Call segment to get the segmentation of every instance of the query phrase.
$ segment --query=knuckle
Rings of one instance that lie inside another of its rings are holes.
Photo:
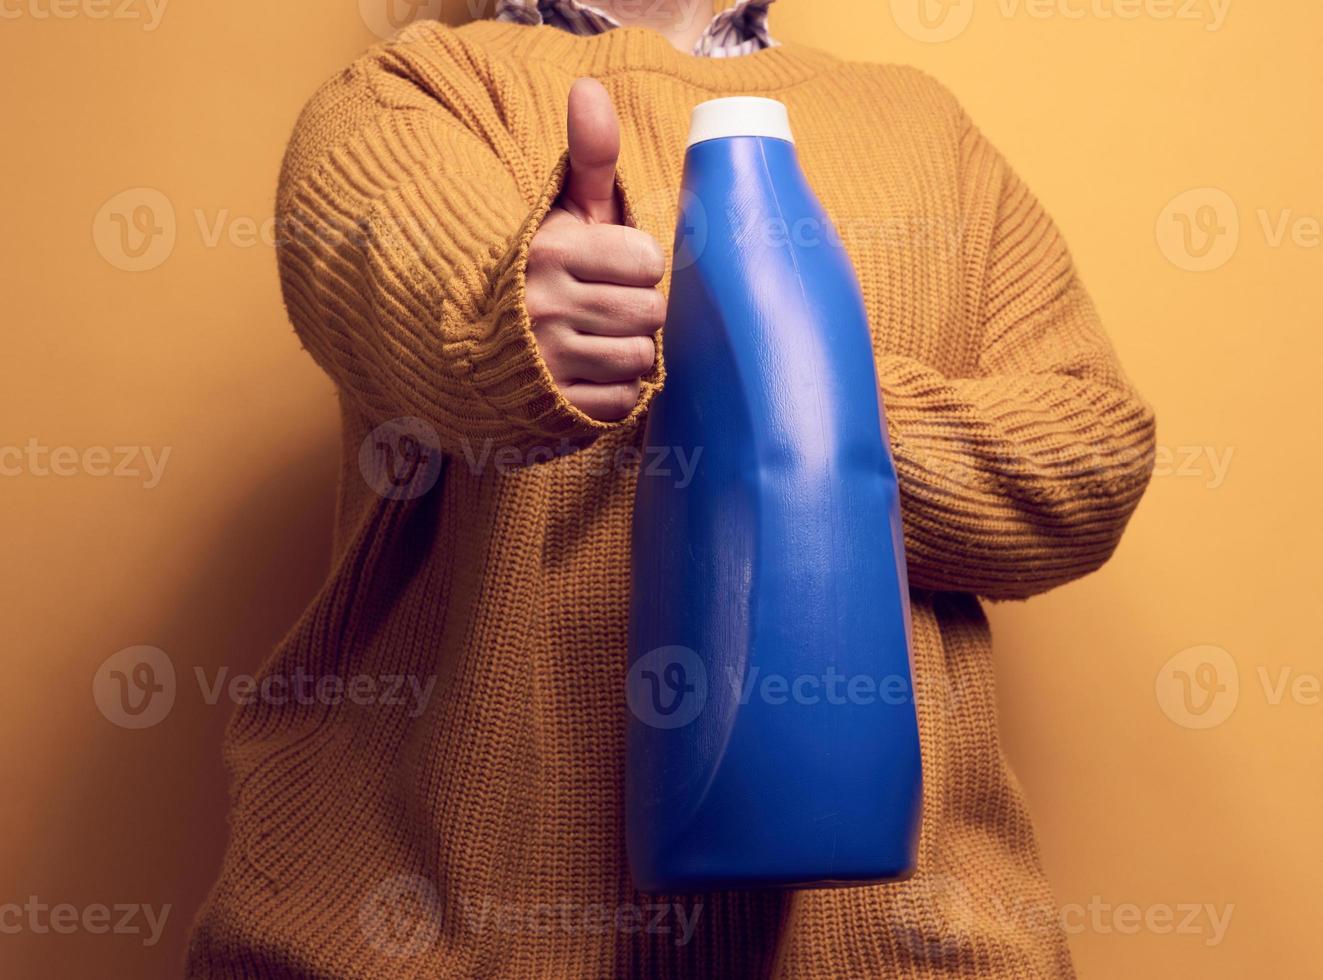
[[[608,405],[615,418],[622,418],[628,415],[633,409],[637,401],[640,387],[637,381],[633,383],[614,385],[608,400]]]
[[[551,292],[534,283],[530,283],[526,286],[524,301],[525,308],[530,318],[536,323],[544,322],[554,314],[554,305]]]
[[[644,316],[645,324],[653,330],[658,329],[664,325],[667,311],[667,300],[660,290],[650,289],[645,303]]]
[[[554,262],[546,246],[535,241],[530,244],[525,270],[525,279],[528,284],[545,279],[553,274]]]
[[[637,244],[633,249],[638,265],[638,271],[641,278],[654,285],[660,282],[664,274],[665,258],[660,246],[651,236],[642,232],[638,232],[636,240]]]
[[[572,406],[592,418],[597,417],[593,403],[589,400],[576,393],[574,388],[563,385],[558,385],[558,388]]]
[[[529,265],[541,269],[552,267],[564,267],[572,255],[573,249],[573,241],[568,235],[554,227],[545,226],[534,238],[530,245],[529,256]]]
[[[656,355],[655,344],[651,337],[636,337],[635,340],[631,373],[641,375],[650,370],[654,363]]]
[[[544,258],[550,266],[559,269],[564,269],[572,262],[574,251],[574,244],[567,236],[557,235],[548,242],[545,249]]]
[[[602,364],[607,373],[624,383],[625,379],[634,380],[647,372],[655,361],[655,347],[650,337],[636,337],[620,338],[612,342],[609,354],[603,357]]]
[[[555,236],[555,232],[546,224],[534,235],[529,245],[528,263],[530,268],[540,265],[545,262],[551,243]]]
[[[562,332],[555,330],[535,327],[534,338],[539,352],[553,378],[561,377],[566,354],[566,348]]]
[[[629,375],[629,365],[630,357],[627,348],[616,342],[610,342],[608,346],[597,354],[597,367],[602,373],[601,381],[621,379]]]
[[[639,335],[650,335],[655,333],[663,326],[666,313],[666,298],[654,287],[634,289],[628,300],[622,304],[624,308],[619,311],[619,319],[630,328],[629,333]]]

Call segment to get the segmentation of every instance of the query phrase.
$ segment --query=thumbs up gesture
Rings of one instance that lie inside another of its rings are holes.
[[[664,271],[664,254],[658,243],[646,232],[625,226],[615,175],[620,147],[619,123],[610,96],[598,81],[584,77],[573,84],[568,103],[569,170],[563,192],[531,242],[526,277],[526,303],[537,344],[555,382],[570,403],[592,418],[610,422],[628,416],[640,395],[640,378],[650,370],[655,358],[654,338],[665,318],[665,299],[657,288]]]

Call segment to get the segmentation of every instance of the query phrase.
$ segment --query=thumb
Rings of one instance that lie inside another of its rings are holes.
[[[600,82],[592,78],[579,78],[569,92],[567,125],[570,164],[561,204],[582,220],[599,223],[622,224],[623,217],[616,193],[615,176],[620,147],[620,132],[618,118],[609,94]]]

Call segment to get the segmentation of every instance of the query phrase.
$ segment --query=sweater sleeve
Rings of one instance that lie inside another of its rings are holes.
[[[442,450],[453,455],[480,445],[518,448],[530,461],[584,445],[603,432],[636,422],[659,384],[659,364],[643,380],[642,395],[629,416],[615,423],[601,423],[580,412],[561,395],[539,354],[525,305],[525,274],[530,242],[561,189],[568,155],[541,171],[521,155],[494,96],[456,42],[443,35],[438,45],[401,42],[380,47],[323,87],[303,111],[287,151],[277,197],[279,279],[289,315],[306,349],[357,407],[376,422],[412,415],[434,427]]]
[[[966,125],[961,152],[965,231],[975,245],[967,255],[967,282],[976,283],[967,309],[979,342],[968,377],[948,377],[910,358],[882,356],[878,368],[900,485],[911,584],[921,588],[976,593],[992,599],[1027,598],[1095,570],[1110,557],[1147,484],[1154,460],[1154,416],[1125,380],[1060,235],[1039,204],[975,128]]]

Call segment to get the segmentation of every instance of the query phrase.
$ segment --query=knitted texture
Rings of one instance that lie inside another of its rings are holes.
[[[769,7],[773,0],[738,0],[734,5],[717,13],[694,44],[692,54],[709,57],[736,57],[776,45],[767,28]],[[497,20],[533,25],[549,24],[577,35],[595,35],[620,26],[620,22],[596,5],[579,0],[498,0],[495,11]]]
[[[1112,552],[1152,470],[1153,416],[1123,379],[1061,238],[1044,211],[942,87],[915,69],[847,63],[791,43],[737,59],[703,60],[675,52],[660,35],[626,27],[589,39],[542,28],[483,21],[455,30],[427,21],[369,52],[316,93],[296,126],[278,188],[279,270],[289,314],[306,348],[339,386],[345,455],[330,577],[258,678],[412,678],[429,698],[258,697],[237,709],[225,739],[232,790],[232,834],[221,877],[194,927],[187,972],[195,978],[825,978],[1073,977],[1021,790],[999,749],[989,629],[977,598],[1022,599],[1095,570]],[[522,299],[528,246],[565,176],[567,90],[581,74],[604,82],[622,118],[621,184],[628,221],[670,246],[690,109],[701,100],[736,93],[772,95],[788,104],[802,162],[860,276],[901,487],[913,609],[913,658],[925,771],[919,873],[907,883],[842,889],[645,897],[631,887],[623,847],[624,700],[632,503],[643,412],[665,379],[661,354],[634,413],[618,424],[592,421],[561,397],[538,354]],[[411,465],[384,487],[370,462],[381,445]]]

